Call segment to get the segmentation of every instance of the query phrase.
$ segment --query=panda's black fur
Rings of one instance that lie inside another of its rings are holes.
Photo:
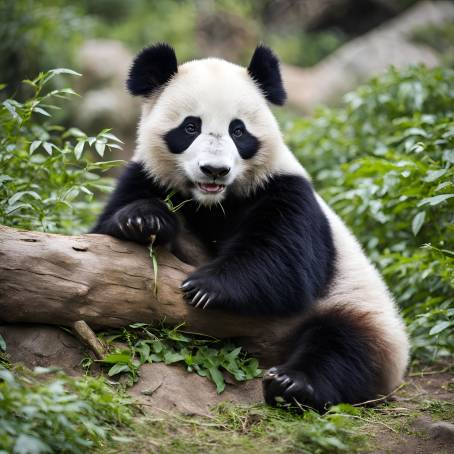
[[[374,398],[378,393],[388,392],[395,380],[384,366],[403,368],[391,364],[395,347],[387,345],[376,315],[349,305],[320,305],[319,300],[329,293],[335,293],[340,279],[338,245],[334,240],[332,228],[309,180],[303,175],[283,172],[270,175],[252,191],[244,193],[227,192],[221,204],[205,205],[189,199],[187,194],[163,184],[142,161],[137,160],[128,164],[102,214],[92,232],[108,234],[124,240],[147,244],[151,235],[156,235],[156,244],[171,244],[178,234],[182,219],[186,228],[201,240],[213,258],[209,263],[199,268],[182,283],[182,291],[188,303],[196,310],[203,308],[224,310],[255,316],[266,315],[299,320],[285,338],[286,352],[278,364],[266,373],[263,384],[265,402],[274,405],[277,397],[321,410],[331,403],[346,402],[356,403]],[[173,50],[167,45],[157,45],[142,51],[133,64],[127,86],[133,95],[151,96],[160,91],[178,70]],[[283,104],[286,97],[277,59],[267,47],[259,46],[256,50],[247,71],[267,100],[276,104]],[[198,116],[189,116],[161,135],[169,153],[181,156],[201,133],[202,121]],[[232,118],[227,131],[244,162],[253,158],[261,148],[260,137],[255,137],[239,118]],[[170,211],[164,201],[172,188],[174,205],[182,204],[178,216]],[[237,138],[235,132],[239,127],[241,134]]]

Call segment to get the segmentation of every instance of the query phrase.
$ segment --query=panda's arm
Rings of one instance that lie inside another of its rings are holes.
[[[189,302],[198,307],[219,307],[249,314],[276,314],[287,315],[302,310],[327,289],[333,273],[335,252],[329,224],[317,201],[311,184],[301,176],[287,176],[274,177],[255,202],[232,237],[220,245],[219,255],[213,262],[199,269],[184,282],[182,287]]]
[[[91,233],[98,233],[111,235],[121,239],[133,241],[143,244],[150,242],[150,235],[156,235],[156,243],[165,243],[175,236],[178,230],[178,222],[176,218],[168,209],[163,200],[165,194],[146,173],[141,163],[135,162],[130,162],[118,180],[117,185],[115,189]]]

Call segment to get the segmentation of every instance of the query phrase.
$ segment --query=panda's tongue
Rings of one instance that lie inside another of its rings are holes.
[[[199,186],[204,192],[215,193],[222,191],[224,187],[225,186],[213,183],[199,183]]]

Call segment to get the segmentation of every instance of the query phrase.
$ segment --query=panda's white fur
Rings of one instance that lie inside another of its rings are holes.
[[[330,292],[319,301],[321,311],[322,310],[340,306],[351,308],[358,314],[367,314],[368,321],[376,331],[376,341],[384,355],[388,356],[386,363],[388,364],[386,391],[391,392],[402,380],[407,367],[409,356],[409,344],[404,325],[391,295],[377,270],[364,253],[357,240],[339,217],[324,201],[318,194],[318,200],[330,224],[337,253],[337,271]]]
[[[307,182],[310,176],[285,144],[277,122],[266,101],[280,98],[265,89],[272,83],[280,84],[280,75],[274,75],[270,82],[257,80],[251,76],[251,67],[247,69],[220,59],[209,58],[185,63],[170,71],[164,83],[158,84],[144,97],[136,150],[133,159],[158,187],[179,192],[183,198],[192,198],[201,206],[211,207],[224,202],[227,193],[241,200],[253,197],[260,191],[266,195],[268,183],[280,177],[295,176]],[[332,323],[339,318],[339,323],[348,322],[342,336],[348,336],[348,327],[359,328],[352,336],[358,335],[366,345],[365,359],[370,357],[371,369],[382,375],[371,392],[386,394],[399,384],[407,367],[409,346],[405,329],[392,297],[378,272],[365,255],[359,243],[342,221],[317,193],[314,201],[325,215],[330,229],[335,251],[335,272],[327,290],[320,295],[307,312],[308,321],[305,326],[313,330],[315,321],[327,315],[327,336],[332,335]],[[136,185],[135,178],[143,178],[138,169],[122,182],[95,231],[141,241],[138,231],[125,236],[125,229],[118,229],[113,225],[122,223],[120,214],[111,215],[118,207],[125,211],[125,216],[135,215],[142,220],[143,204],[133,210],[134,202],[124,207],[116,201],[124,197],[129,184]],[[274,367],[265,377],[265,398],[298,389],[301,395],[314,393],[313,386],[307,382],[308,376],[290,368],[288,373]],[[201,118],[201,132],[183,152],[171,153],[164,136],[189,116]],[[250,158],[243,160],[229,132],[229,123],[236,118],[241,119],[250,133],[258,139],[261,148]],[[214,194],[203,193],[194,183],[207,180],[200,169],[203,164],[229,168],[230,172],[221,180],[226,189]],[[197,287],[191,295],[192,302],[209,304],[212,298]],[[278,71],[277,60],[273,60],[258,69],[260,79],[260,71]],[[359,370],[366,366],[361,351],[357,350],[361,357],[355,365],[355,358],[347,359]],[[172,224],[157,204],[155,209],[162,223]],[[308,401],[319,409],[327,398],[312,398]],[[183,286],[186,292],[201,275],[187,279]],[[348,379],[348,373],[338,358],[332,361]],[[249,268],[250,273],[261,273],[266,267],[262,263],[257,270]],[[366,387],[359,377],[353,377],[358,383],[358,389]],[[344,395],[340,391],[331,400],[339,400]],[[259,58],[276,58],[269,52]],[[299,248],[304,250],[311,244],[298,244]],[[281,284],[285,285],[283,278],[276,276]],[[142,198],[144,191],[140,189],[138,199]],[[350,395],[349,400],[354,401],[357,397]],[[287,232],[285,225],[280,232]],[[301,342],[306,341],[303,333]]]

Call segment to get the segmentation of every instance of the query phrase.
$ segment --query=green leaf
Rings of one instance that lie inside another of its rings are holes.
[[[100,361],[104,363],[110,364],[119,363],[129,363],[131,359],[131,356],[129,352],[124,352],[120,353],[111,353],[107,355],[101,360]]]
[[[440,322],[439,322],[434,326],[432,328],[429,332],[429,335],[435,335],[440,333],[452,325],[452,322],[448,321],[442,321]]]
[[[128,372],[130,371],[130,367],[126,364],[121,363],[117,363],[109,369],[108,374],[109,377],[116,375],[123,372]]]
[[[217,367],[210,367],[208,370],[211,378],[215,384],[216,386],[217,393],[219,394],[223,392],[225,388],[225,383],[224,378],[222,374]]]
[[[65,135],[66,136],[71,136],[79,138],[85,138],[87,137],[85,133],[79,129],[74,127],[70,127],[72,128],[69,128]]]
[[[100,135],[106,138],[120,143],[125,143],[113,134],[106,132],[101,132]]]
[[[95,144],[95,148],[98,154],[102,157],[104,156],[105,146],[106,148],[106,143],[101,141],[97,140]]]
[[[25,196],[30,196],[36,199],[37,200],[41,200],[40,196],[37,192],[33,191],[20,191],[22,192],[18,192],[11,197],[8,201],[8,205],[13,205],[20,200]]]
[[[425,212],[420,212],[416,214],[417,215],[413,218],[412,225],[412,229],[414,236],[417,236],[424,223],[426,214]]]
[[[43,146],[46,152],[50,155],[52,155],[52,150],[53,144],[49,142],[43,142]]]
[[[5,100],[3,103],[3,105],[8,111],[14,119],[20,122],[22,121],[22,117],[18,114],[15,107],[12,102],[12,100]]]
[[[184,360],[184,356],[181,354],[177,352],[170,351],[166,351],[164,354],[164,360],[165,364],[170,364]]]
[[[81,185],[82,186],[79,186],[81,191],[85,193],[90,196],[93,196],[94,195],[92,191],[91,191],[87,188],[85,186]]]
[[[4,352],[6,352],[6,343],[4,339],[0,333],[0,350]]]
[[[146,323],[142,323],[138,322],[139,323],[136,323],[129,325],[130,327],[135,329],[140,328],[146,327],[150,325]]]
[[[447,170],[448,169],[441,169],[437,170],[428,170],[426,175],[427,175],[424,179],[424,181],[428,182],[432,182],[437,180],[438,179],[442,176],[446,174]]]
[[[453,197],[454,197],[454,194],[444,194],[435,196],[427,198],[426,198],[420,201],[417,206],[422,206],[426,204],[428,204],[431,206],[435,206]]]
[[[52,117],[51,116],[47,111],[42,108],[38,107],[34,107],[36,108],[33,108],[33,111],[41,114],[48,117]]]
[[[29,153],[31,154],[41,145],[42,141],[38,140],[34,141],[33,141],[30,146]]]
[[[74,149],[74,152],[76,159],[80,159],[82,155],[85,143],[85,141],[83,140],[79,140]]]
[[[49,71],[49,73],[53,74],[54,75],[62,74],[66,74],[78,76],[82,76],[83,75],[71,69],[65,68],[57,68]]]

